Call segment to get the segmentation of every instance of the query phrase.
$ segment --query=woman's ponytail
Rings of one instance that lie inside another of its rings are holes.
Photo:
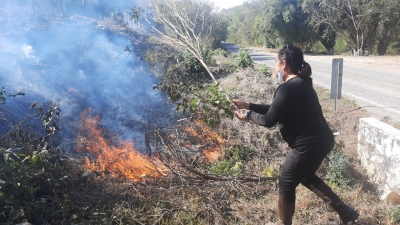
[[[312,71],[311,67],[307,62],[303,61],[302,63],[302,67],[301,68],[298,72],[297,75],[301,77],[303,79],[308,82],[312,85],[313,85],[312,82],[311,74],[312,76]]]

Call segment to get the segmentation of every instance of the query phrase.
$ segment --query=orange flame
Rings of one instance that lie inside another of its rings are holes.
[[[91,162],[87,157],[85,166],[88,171],[98,170],[103,171],[110,171],[113,175],[126,177],[135,181],[143,180],[148,177],[157,178],[164,176],[168,173],[168,169],[164,166],[160,160],[156,158],[151,158],[147,157],[136,150],[133,142],[123,142],[118,146],[114,146],[107,142],[107,140],[104,136],[105,130],[98,127],[99,115],[93,118],[92,115],[91,108],[83,112],[78,130],[81,141],[77,143],[76,150],[79,151],[85,151],[90,153],[97,157],[97,161]]]
[[[209,143],[216,142],[216,144],[211,147],[207,149],[203,150],[204,155],[205,155],[209,162],[213,162],[218,160],[222,158],[223,157],[222,152],[222,147],[225,142],[226,141],[209,127],[205,125],[199,120],[195,120],[194,122],[200,127],[202,131],[202,135],[200,135],[191,127],[183,127],[182,129],[187,133],[192,136],[197,137],[201,137],[201,141],[204,143],[205,142]]]

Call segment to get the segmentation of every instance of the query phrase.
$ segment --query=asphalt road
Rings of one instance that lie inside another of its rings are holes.
[[[342,87],[342,93],[344,96],[355,100],[359,106],[367,110],[369,115],[392,125],[400,126],[400,68],[399,57],[384,57],[370,56],[364,57],[342,56],[325,56],[305,55],[305,61],[311,65],[313,73],[312,76],[315,84],[330,90],[331,83],[332,59],[340,57],[344,59]],[[251,56],[255,62],[265,64],[274,68],[277,54],[269,52],[263,49],[251,49]],[[237,53],[239,47],[235,45],[227,43],[222,43],[222,46],[232,52]]]

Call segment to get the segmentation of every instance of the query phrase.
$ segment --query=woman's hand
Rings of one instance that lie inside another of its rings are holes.
[[[246,109],[248,110],[250,106],[250,102],[248,102],[238,99],[233,99],[229,102],[232,104],[230,104],[232,108],[242,109]]]
[[[246,109],[241,109],[237,111],[236,110],[235,115],[236,117],[241,120],[247,120],[247,116],[248,110]]]

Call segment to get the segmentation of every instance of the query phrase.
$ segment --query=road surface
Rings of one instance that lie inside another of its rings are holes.
[[[333,58],[344,58],[342,89],[342,93],[345,96],[355,100],[359,106],[367,110],[370,116],[395,126],[399,127],[400,123],[400,57],[396,56],[364,56],[360,57],[346,56],[327,56],[305,55],[305,61],[311,65],[313,74],[312,75],[315,84],[321,86],[330,90],[331,81],[332,61]],[[258,63],[266,64],[274,69],[277,53],[272,53],[266,49],[262,48],[251,48],[250,50],[253,60]],[[235,45],[227,43],[222,43],[222,46],[232,52],[237,53],[239,47]]]

